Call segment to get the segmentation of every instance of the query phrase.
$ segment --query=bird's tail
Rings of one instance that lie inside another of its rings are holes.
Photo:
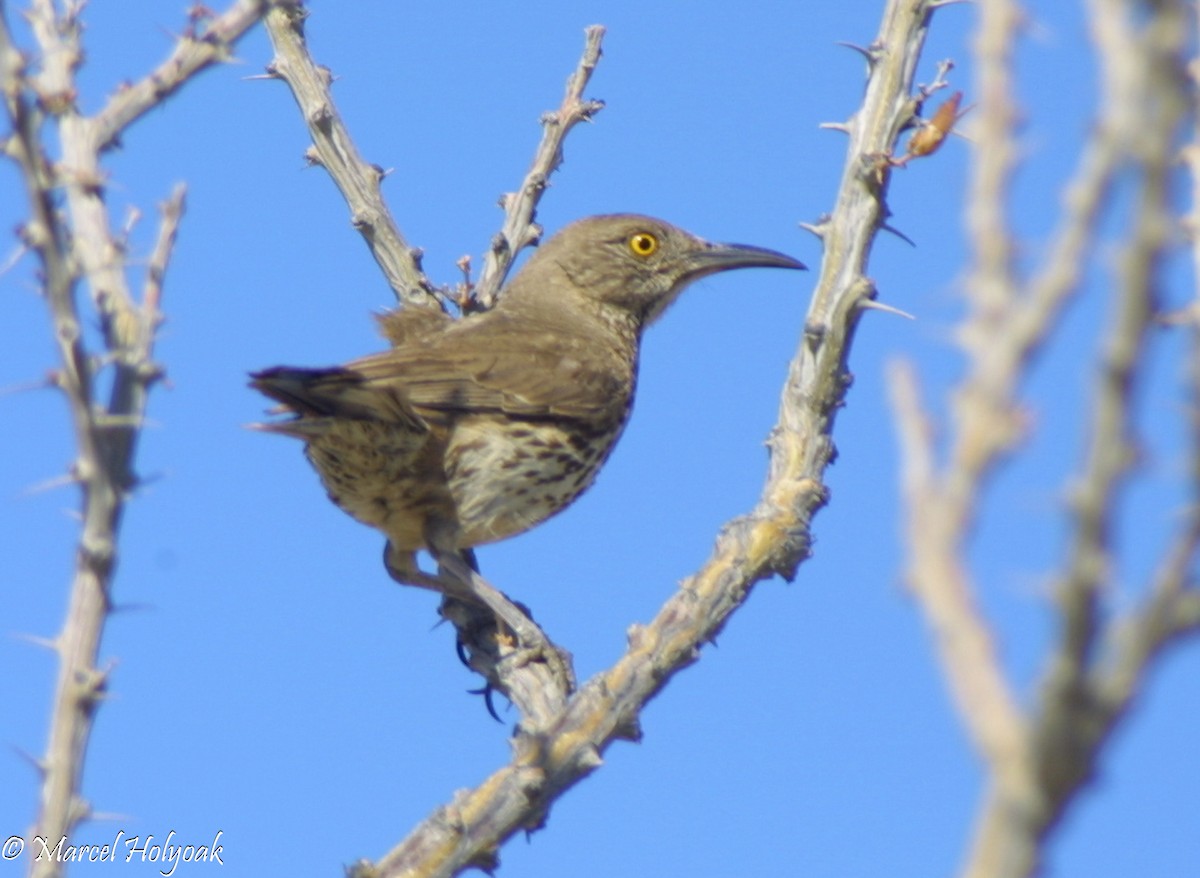
[[[282,405],[272,410],[271,414],[291,414],[295,416],[292,420],[253,425],[256,429],[287,434],[307,439],[323,432],[332,419],[370,420],[397,423],[422,432],[429,428],[404,400],[398,398],[394,391],[369,384],[362,374],[353,370],[339,367],[316,369],[288,367],[274,367],[251,374],[250,386]]]

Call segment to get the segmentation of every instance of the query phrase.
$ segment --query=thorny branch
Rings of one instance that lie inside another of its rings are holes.
[[[1089,7],[1103,81],[1099,118],[1066,191],[1063,216],[1042,268],[1027,279],[1014,266],[1014,240],[1006,205],[1016,159],[1013,57],[1022,14],[1011,0],[983,2],[976,48],[979,72],[975,170],[968,204],[977,265],[967,284],[969,313],[960,336],[969,361],[968,376],[955,392],[949,454],[942,464],[936,459],[932,425],[919,400],[915,372],[904,363],[893,368],[891,383],[901,438],[911,557],[909,580],[935,632],[941,661],[964,722],[988,764],[990,778],[973,845],[962,874],[976,878],[1015,878],[1036,873],[1045,839],[1094,772],[1103,744],[1127,711],[1154,659],[1165,647],[1200,628],[1200,596],[1195,578],[1198,508],[1191,508],[1141,606],[1123,617],[1109,618],[1100,599],[1113,585],[1113,530],[1137,453],[1136,392],[1146,367],[1174,220],[1170,201],[1175,145],[1188,103],[1182,56],[1190,13],[1185,2],[1156,3],[1143,19],[1118,0],[1094,0]],[[1061,621],[1060,641],[1049,656],[1037,705],[1021,711],[995,653],[988,624],[975,604],[976,584],[963,556],[989,474],[1022,440],[1025,425],[1017,395],[1038,349],[1052,342],[1064,306],[1076,293],[1118,170],[1135,168],[1138,203],[1129,221],[1123,256],[1111,281],[1115,311],[1097,367],[1088,449],[1072,493],[1069,521],[1074,534],[1056,589]]]
[[[18,49],[0,5],[0,88],[11,129],[3,152],[17,163],[30,205],[30,218],[19,231],[24,243],[38,257],[62,363],[56,382],[67,399],[76,437],[77,457],[70,474],[81,490],[82,524],[66,619],[52,645],[60,660],[46,750],[39,764],[42,774],[41,802],[34,833],[45,839],[65,838],[91,810],[80,789],[94,716],[108,689],[108,671],[98,666],[100,644],[110,607],[120,521],[126,499],[137,483],[133,461],[150,388],[161,374],[152,356],[164,278],[183,210],[184,190],[178,187],[163,208],[163,218],[148,270],[141,305],[136,304],[128,286],[123,245],[110,223],[105,200],[106,180],[98,159],[126,127],[210,64],[228,57],[232,42],[256,22],[265,4],[243,0],[197,32],[198,16],[167,62],[146,79],[121,91],[97,117],[82,116],[76,104],[75,74],[82,60],[80,4],[65,4],[61,13],[50,0],[34,0],[27,16],[38,52],[32,64]],[[75,292],[82,281],[98,317],[106,349],[101,361],[85,345]],[[63,864],[52,857],[33,858],[31,875],[59,876]],[[108,403],[97,400],[96,377],[104,362],[113,373]],[[62,155],[55,161],[46,148],[47,131],[56,134]]]
[[[875,292],[865,273],[871,242],[888,217],[884,199],[891,166],[877,158],[893,154],[898,135],[911,123],[918,102],[911,99],[915,70],[932,10],[943,3],[894,0],[888,4],[881,32],[869,52],[869,77],[863,107],[842,129],[850,135],[847,168],[835,210],[827,220],[809,228],[825,240],[826,260],[795,360],[791,364],[781,403],[780,420],[771,437],[771,465],[762,497],[755,511],[726,525],[706,566],[686,581],[650,624],[630,631],[628,652],[614,667],[583,685],[555,717],[525,715],[516,733],[513,762],[429,817],[403,842],[378,863],[359,862],[353,873],[374,878],[395,875],[453,875],[470,867],[495,868],[499,846],[516,831],[537,828],[555,799],[601,763],[600,753],[616,738],[637,738],[639,710],[680,670],[696,660],[701,645],[715,636],[755,583],[778,573],[790,578],[808,552],[810,518],[827,498],[821,476],[833,455],[831,435],[835,414],[848,387],[844,366],[861,309],[870,304]],[[490,302],[503,279],[507,259],[531,239],[533,211],[547,176],[557,163],[567,126],[561,117],[548,126],[533,168],[515,199],[506,200],[505,246],[492,251],[497,268],[486,270],[479,301]],[[573,122],[587,118],[598,106],[578,102],[598,55],[600,31],[593,31],[560,113]],[[281,69],[279,59],[285,26],[292,29],[287,51],[304,52],[293,27],[276,12],[269,21],[278,51],[272,71],[292,81],[298,77]],[[324,97],[315,102],[299,99],[306,117],[330,128],[336,118]],[[298,69],[312,64],[295,56],[288,63]],[[297,4],[287,14],[294,20],[303,14]],[[309,124],[320,145],[320,129]]]
[[[387,172],[377,165],[368,164],[360,155],[338,112],[331,93],[332,75],[327,68],[317,65],[308,53],[303,24],[308,14],[300,0],[286,0],[275,4],[264,20],[275,54],[267,69],[268,76],[282,79],[291,88],[314,143],[305,153],[306,160],[325,167],[350,207],[352,224],[360,232],[400,302],[407,308],[439,308],[443,298],[426,277],[421,267],[421,252],[409,245],[382,198],[380,185]]]
[[[552,174],[563,162],[563,142],[573,127],[581,121],[590,121],[604,106],[602,101],[584,98],[584,92],[599,61],[605,28],[598,25],[587,27],[585,47],[577,68],[568,79],[564,99],[558,110],[544,114],[542,119],[543,135],[530,168],[517,191],[505,194],[500,202],[506,212],[502,230],[493,238],[475,292],[474,307],[485,310],[491,307],[520,249],[538,242],[542,230],[535,224],[536,208]]]

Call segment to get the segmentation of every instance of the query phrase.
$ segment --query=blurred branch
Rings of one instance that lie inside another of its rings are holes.
[[[360,232],[400,302],[411,308],[437,308],[443,298],[425,276],[420,263],[421,251],[410,246],[397,225],[381,195],[380,185],[387,172],[377,165],[368,164],[360,155],[337,110],[330,89],[332,75],[327,68],[318,66],[309,55],[304,32],[304,23],[308,13],[300,0],[278,0],[264,19],[276,55],[266,69],[268,74],[286,81],[302,113],[314,143],[305,153],[307,160],[325,168],[350,207],[352,224]]]
[[[463,791],[425,820],[408,838],[377,863],[360,862],[351,872],[358,876],[447,876],[470,868],[495,869],[499,846],[516,831],[538,829],[554,800],[601,763],[601,754],[614,739],[639,737],[639,711],[675,674],[698,659],[701,646],[714,638],[756,583],[777,573],[791,578],[809,551],[811,517],[828,498],[822,476],[833,455],[832,428],[849,386],[846,361],[862,307],[875,293],[865,271],[871,243],[887,217],[885,196],[892,165],[886,160],[914,113],[913,82],[929,19],[937,3],[894,0],[887,5],[880,33],[867,52],[869,76],[863,105],[843,129],[851,138],[835,211],[818,225],[809,226],[825,243],[826,253],[816,293],[782,395],[779,420],[770,439],[771,461],[762,496],[752,513],[729,522],[721,531],[709,560],[665,604],[650,624],[630,629],[628,652],[610,669],[587,682],[571,697],[561,715],[545,728],[518,728],[512,761],[473,790]]]
[[[1042,699],[1043,731],[1064,735],[1057,748],[1045,739],[1038,744],[1044,749],[1065,751],[1040,758],[1045,770],[1061,769],[1074,743],[1061,726],[1075,718],[1078,703],[1086,697],[1086,678],[1103,624],[1099,604],[1103,589],[1112,582],[1114,517],[1120,508],[1119,492],[1137,456],[1133,406],[1139,377],[1148,364],[1148,338],[1157,307],[1154,296],[1161,283],[1161,268],[1174,226],[1169,193],[1175,149],[1173,141],[1187,104],[1175,76],[1184,22],[1164,12],[1145,35],[1147,47],[1138,46],[1137,34],[1122,22],[1111,6],[1101,4],[1098,32],[1112,30],[1117,38],[1101,42],[1105,68],[1127,67],[1120,79],[1127,82],[1125,97],[1116,108],[1131,114],[1135,107],[1142,109],[1136,120],[1137,139],[1129,144],[1142,173],[1140,200],[1132,220],[1130,238],[1117,270],[1116,316],[1104,344],[1091,411],[1090,436],[1082,473],[1072,497],[1073,540],[1065,573],[1057,588],[1062,627],[1059,651],[1053,658]],[[1060,723],[1050,719],[1055,710],[1065,713]],[[1169,36],[1171,27],[1179,28],[1179,37]]]
[[[990,781],[964,874],[973,878],[1014,878],[1036,873],[1045,839],[1095,769],[1103,745],[1141,688],[1153,658],[1169,643],[1200,626],[1200,602],[1194,583],[1198,532],[1196,509],[1192,509],[1142,607],[1121,620],[1106,620],[1099,598],[1111,583],[1114,522],[1136,452],[1135,389],[1149,359],[1149,333],[1156,316],[1156,295],[1175,219],[1170,201],[1175,138],[1188,107],[1182,59],[1189,19],[1188,3],[1176,0],[1135,11],[1122,0],[1092,0],[1090,12],[1103,80],[1099,119],[1066,192],[1063,216],[1042,269],[1025,283],[1013,268],[1013,242],[1005,207],[1014,165],[1012,71],[1020,14],[1010,0],[988,0],[980,4],[978,139],[969,212],[977,264],[968,284],[968,314],[960,336],[970,362],[968,376],[955,393],[950,451],[941,470],[934,456],[933,427],[921,409],[915,375],[907,365],[893,368],[891,383],[901,440],[910,547],[909,579],[936,634],[939,656],[965,724],[988,762]],[[962,556],[990,470],[1021,440],[1024,425],[1016,395],[1037,350],[1051,338],[1064,306],[1078,289],[1115,176],[1126,165],[1137,169],[1137,206],[1114,285],[1116,310],[1098,365],[1089,444],[1073,496],[1070,521],[1074,534],[1057,592],[1062,622],[1061,639],[1050,654],[1038,703],[1026,713],[1019,710],[991,643],[987,623],[974,605],[975,586]]]
[[[1108,728],[1115,724],[1141,690],[1152,661],[1166,648],[1183,636],[1193,635],[1200,630],[1200,510],[1192,509],[1169,551],[1150,589],[1149,596],[1138,610],[1108,626],[1105,632],[1107,639],[1104,657],[1090,676],[1089,687],[1095,694],[1096,704],[1102,707]]]
[[[158,68],[136,83],[122,87],[93,118],[93,133],[96,151],[102,152],[118,144],[122,132],[149,111],[159,106],[195,75],[213,64],[225,62],[232,58],[233,44],[259,22],[269,6],[268,0],[238,0],[224,13],[215,16],[206,6],[195,4],[189,10],[189,23],[177,41],[170,55]]]
[[[910,366],[895,363],[888,374],[900,438],[909,553],[907,579],[932,628],[939,657],[958,708],[975,745],[993,765],[1010,760],[1020,753],[1022,732],[1019,711],[997,659],[992,633],[976,607],[972,576],[959,554],[973,519],[982,478],[997,454],[1014,440],[1018,415],[1010,398],[1019,351],[1007,347],[1012,336],[1000,333],[1016,308],[1016,283],[1005,202],[1016,155],[1013,130],[1017,113],[1013,96],[1010,65],[1021,14],[1011,0],[981,2],[976,52],[978,59],[978,103],[975,110],[975,165],[967,214],[977,264],[968,286],[970,312],[961,339],[972,360],[970,377],[956,393],[955,422],[958,429],[947,471],[939,473],[934,452],[933,428],[922,408],[916,375]]]
[[[150,387],[162,374],[152,357],[162,286],[183,209],[184,190],[179,186],[166,204],[141,306],[135,304],[127,283],[124,241],[110,226],[105,199],[106,182],[98,157],[122,129],[216,57],[255,21],[257,5],[241,3],[220,19],[216,30],[202,38],[208,49],[176,47],[177,70],[154,86],[135,87],[114,100],[98,117],[85,117],[78,111],[75,74],[83,58],[81,4],[68,3],[59,12],[51,0],[33,0],[27,18],[38,50],[33,75],[16,46],[0,6],[0,84],[11,129],[4,153],[17,163],[29,200],[31,215],[19,231],[23,241],[42,263],[44,289],[63,366],[55,379],[68,401],[79,453],[69,476],[81,486],[82,528],[76,551],[76,566],[63,629],[51,643],[60,660],[45,754],[39,764],[42,774],[41,803],[34,833],[54,845],[92,812],[80,790],[92,724],[107,687],[107,671],[97,665],[105,621],[109,612],[120,521],[126,499],[137,483],[133,462]],[[84,280],[99,320],[105,348],[103,361],[86,350],[75,287]],[[113,372],[108,405],[97,401],[95,381],[102,364]],[[44,856],[31,862],[32,876],[60,875],[62,863]],[[63,154],[55,163],[42,145],[46,127],[54,127]]]
[[[542,231],[534,222],[537,205],[548,184],[550,176],[563,162],[563,144],[568,133],[578,122],[589,121],[605,106],[601,100],[584,100],[583,94],[599,60],[605,27],[594,24],[586,29],[585,47],[577,68],[568,79],[564,99],[558,110],[542,116],[543,134],[532,164],[517,192],[504,194],[501,202],[506,214],[502,230],[494,237],[475,290],[474,305],[484,311],[492,306],[516,257],[523,248],[537,243]]]
[[[949,550],[954,533],[951,522],[942,517],[939,505],[944,502],[934,458],[933,428],[921,404],[917,379],[910,363],[892,363],[887,376],[901,444],[903,498],[907,514],[902,517],[908,524],[906,537],[910,553],[908,580],[935,635],[940,661],[959,711],[977,748],[995,765],[1019,755],[1023,733],[1019,709],[1000,666],[991,631],[976,604],[971,576],[957,552]]]
[[[1015,136],[1018,112],[1013,92],[1012,63],[1014,41],[1021,23],[1022,14],[1015,0],[988,0],[979,4],[979,21],[974,44],[976,64],[976,104],[971,138],[978,146],[974,152],[974,172],[970,181],[966,219],[976,263],[969,287],[972,305],[980,323],[1009,307],[1016,295],[1017,284],[1013,266],[1014,245],[1009,230],[1006,203],[1017,155]]]

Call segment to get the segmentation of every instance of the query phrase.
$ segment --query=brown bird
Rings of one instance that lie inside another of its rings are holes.
[[[535,637],[506,600],[500,607],[472,568],[469,549],[523,532],[565,508],[590,485],[624,429],[633,402],[641,334],[694,280],[725,270],[750,267],[805,268],[799,261],[775,251],[750,246],[709,243],[662,221],[637,214],[588,217],[569,226],[542,245],[503,291],[494,309],[455,320],[436,312],[398,311],[380,320],[394,347],[334,369],[276,367],[252,374],[252,386],[278,402],[294,417],[262,428],[300,438],[331,499],[350,515],[387,535],[386,566],[397,581],[445,590],[447,583],[420,572],[415,551],[425,548],[468,589],[466,594],[487,604],[522,637]]]

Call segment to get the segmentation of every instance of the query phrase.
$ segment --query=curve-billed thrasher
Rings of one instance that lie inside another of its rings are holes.
[[[414,553],[423,547],[522,636],[523,625],[511,604],[498,605],[469,567],[469,548],[521,533],[568,506],[591,484],[624,428],[633,400],[641,335],[690,282],[723,270],[751,267],[804,268],[800,262],[775,251],[747,246],[709,243],[660,220],[638,215],[607,215],[578,220],[544,243],[504,290],[493,310],[453,320],[437,312],[399,311],[380,320],[394,348],[332,369],[275,368],[252,374],[252,384],[295,417],[262,428],[300,438],[331,499],[353,517],[384,532],[389,541],[384,560],[392,576],[402,582],[445,589],[450,584],[418,571]]]

